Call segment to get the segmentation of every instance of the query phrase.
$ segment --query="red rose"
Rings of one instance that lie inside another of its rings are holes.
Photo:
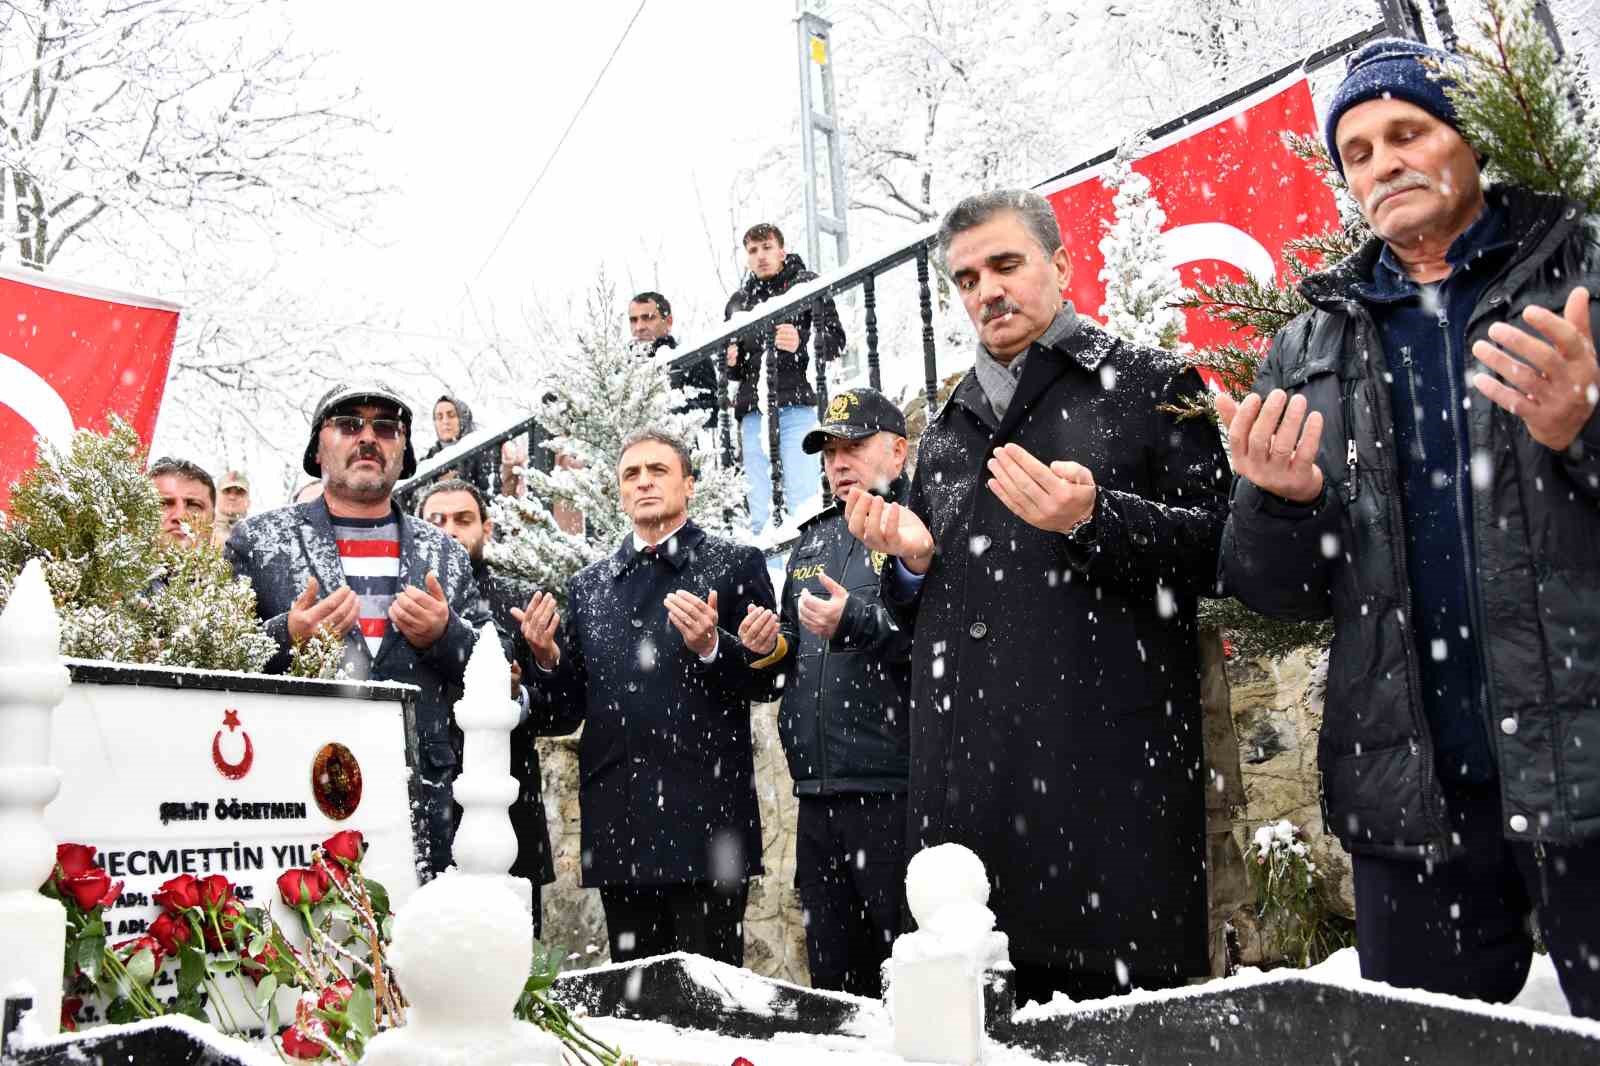
[[[62,999],[61,1016],[61,1030],[67,1032],[73,1032],[77,1031],[76,1020],[76,1015],[83,1005],[83,998],[76,996],[70,996]]]
[[[291,907],[297,908],[303,904],[313,905],[321,901],[329,889],[331,883],[329,875],[321,869],[313,867],[304,869],[298,868],[287,870],[276,880],[283,901]]]
[[[293,1058],[304,1060],[313,1060],[322,1058],[326,1053],[324,1046],[316,1041],[305,1036],[294,1026],[285,1026],[278,1034],[284,1053]]]
[[[241,970],[245,975],[258,982],[264,979],[270,971],[270,966],[279,956],[277,951],[271,943],[267,943],[260,952],[254,955],[244,955],[241,960]]]
[[[182,946],[192,939],[193,930],[186,918],[168,913],[161,913],[149,926],[147,932],[149,936],[155,939],[161,948],[167,955],[175,957],[179,955]]]
[[[740,1056],[734,1060],[731,1066],[754,1066],[754,1064],[748,1059],[742,1056]]]
[[[143,935],[125,940],[113,945],[113,949],[126,966],[140,950],[149,950],[153,957],[155,968],[159,970],[166,952],[162,943],[153,934],[147,933]]]
[[[345,1009],[353,993],[353,983],[347,978],[338,981],[324,989],[319,997],[317,1004],[317,1009],[331,1013],[340,1013]]]
[[[121,893],[123,882],[112,882],[104,870],[98,867],[92,867],[80,873],[71,875],[62,879],[60,887],[68,895],[85,911],[110,905]]]
[[[361,832],[356,830],[344,830],[335,834],[322,843],[322,850],[330,857],[344,863],[351,864],[360,862],[364,854],[365,846],[364,838]]]
[[[169,914],[177,915],[190,908],[199,908],[201,904],[200,880],[191,874],[182,874],[165,882],[155,894],[155,901]]]
[[[223,938],[231,939],[231,934],[245,913],[244,903],[236,899],[227,899],[217,911],[215,925],[219,927]],[[205,926],[205,942],[208,951],[216,952],[224,950],[225,946],[223,939],[219,938],[217,932],[208,920]]]
[[[222,874],[214,874],[201,879],[197,885],[200,904],[209,911],[234,898],[235,888]]]
[[[63,877],[69,877],[83,873],[94,866],[95,849],[91,846],[73,843],[62,843],[57,846],[57,864]]]

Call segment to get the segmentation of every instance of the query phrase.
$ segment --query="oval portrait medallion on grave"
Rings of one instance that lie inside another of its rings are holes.
[[[359,805],[362,793],[362,777],[359,763],[351,751],[339,743],[328,743],[319,750],[314,759],[311,774],[312,792],[318,808],[329,818],[340,820],[350,817]]]

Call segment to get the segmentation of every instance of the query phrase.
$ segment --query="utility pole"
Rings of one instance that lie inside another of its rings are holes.
[[[797,0],[798,13],[796,18],[801,98],[801,118],[807,261],[809,267],[821,274],[848,261],[848,245],[842,135],[836,106],[830,21],[821,15],[819,0]],[[829,195],[829,208],[825,213],[817,184],[821,175],[817,157],[819,135],[826,148]],[[824,263],[822,256],[822,234],[833,236],[836,254],[834,263]]]
[[[1414,0],[1378,0],[1377,5],[1389,34],[1421,42],[1426,40],[1421,10]]]

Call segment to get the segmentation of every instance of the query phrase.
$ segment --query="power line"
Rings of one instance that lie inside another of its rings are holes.
[[[517,220],[555,160],[589,101],[594,94],[644,8],[648,0],[641,1],[623,31],[616,44],[541,169],[514,212],[500,233],[492,248],[474,276],[474,283],[480,278],[503,244]]]

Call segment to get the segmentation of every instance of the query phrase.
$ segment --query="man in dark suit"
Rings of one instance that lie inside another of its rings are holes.
[[[397,510],[390,497],[395,481],[414,472],[410,408],[385,383],[365,382],[335,386],[318,401],[303,462],[305,472],[324,481],[322,497],[247,518],[234,528],[224,550],[236,573],[251,580],[258,612],[280,648],[264,669],[271,674],[289,670],[294,647],[325,628],[344,636],[343,672],[353,679],[406,682],[418,686],[416,737],[430,867],[437,873],[450,864],[451,785],[457,769],[448,734],[451,688],[458,689],[479,629],[491,620],[481,605],[466,551],[438,530]]]
[[[750,700],[770,698],[771,681],[733,630],[753,609],[774,607],[773,587],[760,551],[708,535],[686,517],[695,484],[689,453],[680,439],[647,427],[625,439],[618,470],[621,501],[634,529],[613,554],[581,570],[567,583],[564,627],[554,596],[541,592],[516,614],[537,666],[528,676],[540,732],[562,732],[585,723],[580,748],[583,884],[601,889],[613,962],[684,949],[739,966],[743,960],[743,917],[750,876],[763,872],[749,717]]]

